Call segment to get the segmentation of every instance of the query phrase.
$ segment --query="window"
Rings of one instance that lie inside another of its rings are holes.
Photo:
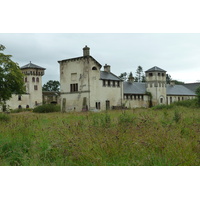
[[[163,102],[163,98],[161,96],[160,101],[161,105]]]
[[[153,73],[149,73],[149,76],[152,77],[153,75]]]
[[[106,102],[106,110],[109,110],[110,108],[110,101],[108,99]]]
[[[106,82],[107,81],[103,80],[103,86],[106,86]]]
[[[35,103],[36,107],[38,104],[36,100]]]
[[[34,90],[38,90],[38,86],[36,85],[34,85]]]
[[[100,110],[100,102],[96,102],[96,109]]]
[[[160,73],[158,73],[158,76],[160,76]]]
[[[114,80],[112,85],[113,85],[114,88],[115,86],[115,82]]]
[[[39,77],[37,77],[36,80],[36,82],[39,82]]]
[[[25,82],[27,82],[27,77],[25,77]]]
[[[21,95],[18,95],[18,101],[21,101]]]
[[[117,87],[120,87],[120,81],[117,81]]]
[[[35,77],[32,77],[32,82],[35,82]]]
[[[70,84],[70,92],[77,92],[78,90],[78,83],[74,84]]]
[[[93,70],[97,70],[97,68],[95,66],[91,69]]]
[[[172,103],[172,97],[170,97],[170,103]]]
[[[110,87],[111,86],[110,81],[109,79],[108,81],[108,86]]]

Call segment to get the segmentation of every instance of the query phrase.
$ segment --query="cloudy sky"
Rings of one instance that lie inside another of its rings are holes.
[[[171,76],[174,79],[188,83],[193,82],[200,81],[200,33],[115,33],[39,33],[0,33],[0,43],[7,47],[4,53],[13,55],[13,60],[21,66],[28,64],[30,61],[35,64],[40,66],[46,68],[46,72],[42,82],[45,83],[49,80],[59,80],[59,65],[57,61],[59,60],[82,56],[82,48],[86,45],[90,47],[90,54],[103,66],[107,64],[111,65],[111,70],[114,74],[119,75],[123,72],[133,72],[134,75],[138,65],[142,66],[144,71],[154,66],[157,66],[167,71]]]

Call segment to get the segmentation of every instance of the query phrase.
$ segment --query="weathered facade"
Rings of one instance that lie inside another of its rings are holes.
[[[90,50],[87,46],[83,48],[83,56],[59,61],[60,66],[61,104],[61,108],[63,112],[73,111],[94,110],[94,109],[103,110],[112,109],[122,107],[132,108],[139,107],[147,107],[150,105],[169,104],[175,101],[190,99],[195,98],[195,92],[187,88],[183,85],[166,85],[166,71],[156,66],[150,69],[145,72],[146,79],[146,83],[138,83],[131,80],[124,82],[111,72],[111,67],[106,64],[103,71],[101,71],[102,66],[90,54]]]
[[[11,98],[7,101],[6,100],[6,105],[8,109],[27,108],[34,108],[34,107],[42,104],[42,77],[44,74],[45,69],[30,62],[30,63],[22,67],[21,66],[21,70],[24,75],[24,81],[26,89],[26,93],[21,95],[17,95],[13,94]]]

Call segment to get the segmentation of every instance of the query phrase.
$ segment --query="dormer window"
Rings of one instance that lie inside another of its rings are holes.
[[[96,70],[98,69],[94,66],[93,68],[92,66],[92,70]]]

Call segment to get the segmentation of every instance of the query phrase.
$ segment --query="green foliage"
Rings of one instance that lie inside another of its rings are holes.
[[[139,65],[136,71],[135,83],[136,82],[145,82],[145,78],[143,70],[144,69],[140,66]]]
[[[24,81],[23,80],[23,75],[18,64],[12,61],[11,58],[13,56],[9,55],[6,55],[2,53],[1,52],[5,50],[5,47],[2,45],[0,45],[0,97],[0,102],[3,102],[9,99],[12,95],[13,94],[21,94],[25,93]]]
[[[14,113],[27,112],[29,112],[33,110],[30,108],[21,108],[19,109],[20,108],[12,110],[9,112]]]
[[[0,122],[8,122],[10,120],[10,116],[8,114],[0,113]]]
[[[46,84],[43,85],[42,90],[45,91],[54,91],[59,92],[60,88],[60,82],[58,81],[49,80]]]
[[[151,108],[154,110],[159,110],[166,109],[170,109],[174,107],[174,104],[167,105],[162,104],[158,105],[157,105]]]
[[[197,103],[199,107],[200,105],[200,88],[199,86],[196,90],[197,98]]]
[[[123,73],[121,73],[120,76],[118,76],[121,80],[126,81],[127,79],[127,73],[125,72]]]
[[[32,112],[39,113],[45,113],[56,112],[60,112],[60,106],[59,105],[49,104],[43,104],[45,105],[38,106],[32,110],[34,111]]]

